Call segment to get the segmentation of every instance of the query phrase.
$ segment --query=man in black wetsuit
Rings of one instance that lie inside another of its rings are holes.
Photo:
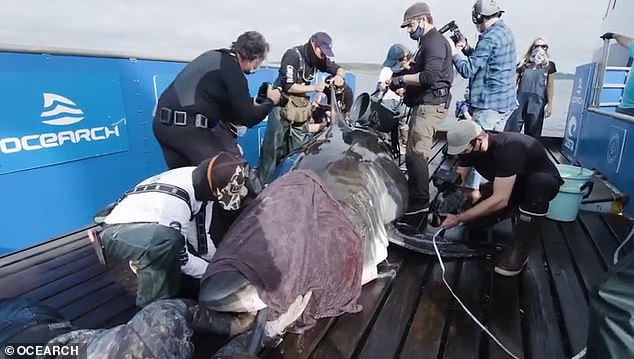
[[[278,77],[274,86],[279,86],[289,96],[289,100],[285,107],[280,109],[276,108],[269,114],[266,133],[261,152],[260,179],[262,183],[267,183],[279,161],[286,155],[299,147],[306,141],[308,134],[308,121],[311,116],[311,106],[307,94],[313,92],[324,92],[325,83],[310,85],[317,70],[333,75],[332,82],[336,86],[343,86],[345,72],[343,68],[330,59],[334,57],[331,36],[321,31],[311,36],[307,43],[288,49],[282,58]]]
[[[236,139],[239,131],[245,127],[252,127],[264,119],[280,98],[280,90],[269,88],[266,99],[259,104],[255,104],[249,93],[248,84],[245,75],[256,70],[268,53],[269,46],[260,32],[250,31],[239,36],[229,49],[219,49],[206,52],[195,59],[184,68],[162,94],[159,99],[153,123],[153,131],[160,145],[166,162],[169,169],[187,166],[196,166],[202,161],[222,151],[241,155]]]
[[[495,273],[506,276],[514,276],[520,273],[527,261],[529,252],[537,237],[551,200],[556,196],[563,182],[556,167],[549,159],[543,145],[532,137],[523,134],[507,132],[499,133],[487,133],[474,121],[466,120],[457,122],[447,133],[448,155],[459,155],[457,171],[464,182],[470,169],[474,168],[490,182],[481,186],[482,198],[475,206],[457,215],[449,214],[440,227],[451,228],[463,222],[467,227],[478,229],[495,224],[499,220],[515,216],[513,246],[496,258]]]

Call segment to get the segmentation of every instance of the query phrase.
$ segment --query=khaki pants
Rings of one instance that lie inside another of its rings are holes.
[[[442,105],[420,105],[412,109],[412,115],[409,125],[409,130],[406,154],[406,165],[408,172],[408,183],[410,198],[408,208],[408,212],[417,210],[427,205],[430,199],[429,192],[429,173],[427,159],[429,158],[435,134],[447,116],[447,109]]]

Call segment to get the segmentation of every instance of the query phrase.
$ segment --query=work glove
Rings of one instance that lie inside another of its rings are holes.
[[[602,35],[601,36],[600,38],[604,40],[609,39],[614,39],[615,34],[611,32],[607,32]]]
[[[404,76],[399,76],[395,77],[392,77],[389,87],[392,91],[396,91],[398,89],[405,87],[406,85],[404,78]]]

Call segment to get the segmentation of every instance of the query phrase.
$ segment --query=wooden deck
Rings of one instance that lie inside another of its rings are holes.
[[[613,252],[630,230],[630,223],[621,217],[582,212],[574,223],[547,222],[542,231],[539,245],[534,248],[526,270],[516,278],[504,278],[492,273],[493,261],[489,258],[446,262],[446,278],[466,305],[513,353],[524,358],[569,358],[585,346],[588,323],[588,291],[599,282],[612,261]],[[435,257],[421,255],[397,248],[390,248],[389,266],[396,270],[396,275],[383,277],[365,286],[361,296],[362,312],[319,321],[317,326],[302,336],[288,335],[278,347],[260,354],[264,358],[508,358],[506,354],[487,337],[467,316],[453,299],[442,282],[440,267]],[[82,229],[58,239],[0,258],[0,297],[29,296],[57,308],[78,327],[87,328],[110,327],[127,321],[137,310],[134,304],[136,280],[126,263],[116,262],[107,267],[100,265]],[[197,357],[207,358],[227,339],[205,337],[196,335]],[[438,140],[434,147],[434,156],[430,159],[432,167],[451,166],[452,160],[443,158],[441,151],[444,143]],[[566,163],[567,159],[558,149],[558,141],[546,141],[552,161]],[[509,230],[503,225],[496,229],[496,235],[502,235]]]

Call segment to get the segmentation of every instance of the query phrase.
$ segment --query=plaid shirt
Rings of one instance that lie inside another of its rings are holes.
[[[469,104],[476,109],[495,110],[501,113],[512,111],[516,106],[516,51],[514,38],[510,29],[502,20],[498,20],[485,30],[481,35],[471,56],[467,57],[460,52],[453,57],[454,64],[459,74],[469,80],[470,97]]]

